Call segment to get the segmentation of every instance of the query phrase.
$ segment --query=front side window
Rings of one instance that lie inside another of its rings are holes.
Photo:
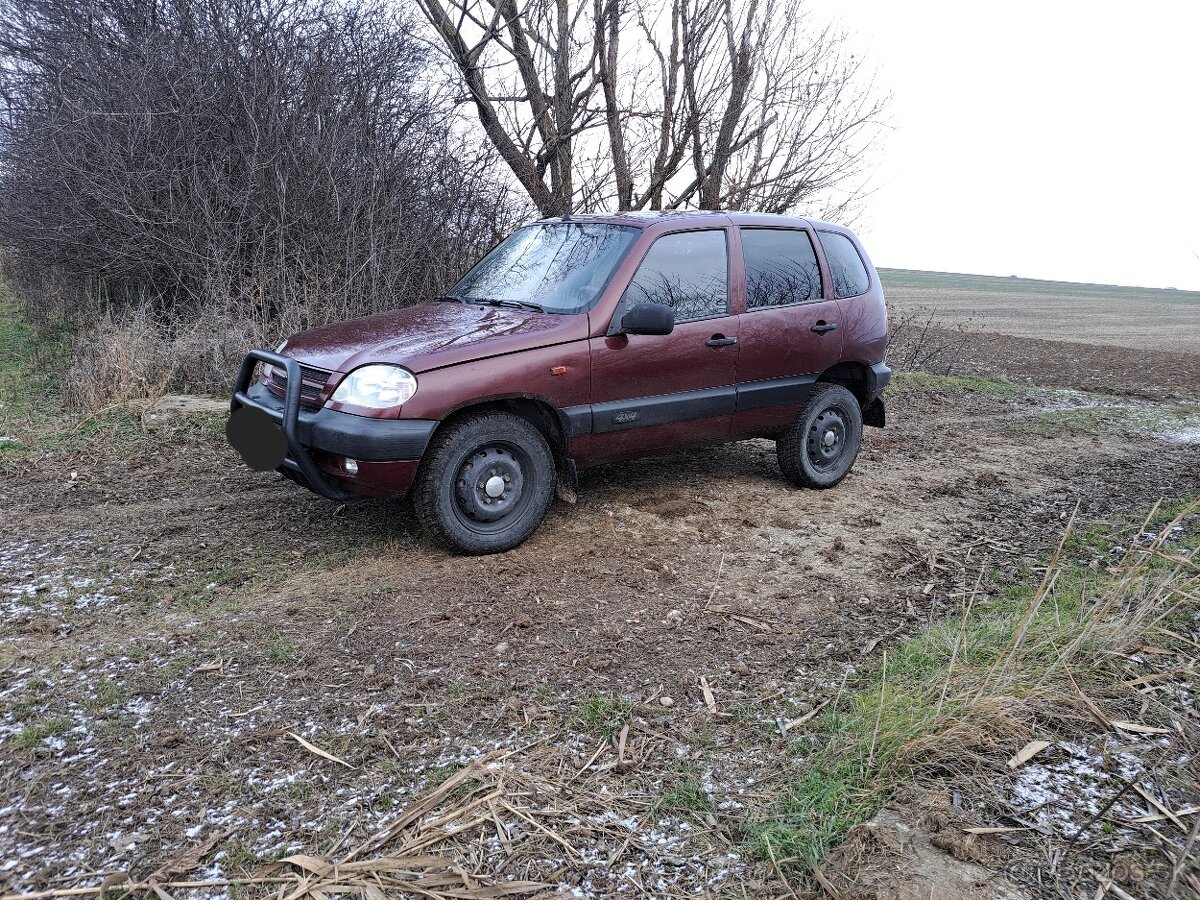
[[[637,229],[624,226],[595,223],[549,223],[522,227],[496,247],[467,274],[446,296],[464,302],[532,305],[552,313],[576,313],[586,311],[594,304],[621,260],[639,233]]]
[[[869,277],[862,260],[850,239],[841,234],[833,232],[821,232],[820,238],[829,268],[836,299],[857,296],[866,292],[869,286]]]
[[[794,304],[822,298],[821,276],[814,248],[808,234],[801,230],[767,229],[742,229],[741,236],[744,260],[748,309],[753,310]]]
[[[624,294],[614,319],[617,323],[625,311],[640,303],[653,303],[671,306],[678,322],[728,315],[728,267],[725,230],[708,230],[664,235],[657,239],[646,255]]]

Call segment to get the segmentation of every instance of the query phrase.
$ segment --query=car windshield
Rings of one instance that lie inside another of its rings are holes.
[[[584,312],[594,304],[627,250],[637,236],[637,229],[620,225],[563,222],[527,226],[516,231],[488,254],[447,294],[446,298],[468,302],[526,306],[557,314]]]

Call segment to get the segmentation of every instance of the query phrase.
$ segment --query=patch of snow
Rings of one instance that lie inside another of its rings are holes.
[[[1082,838],[1101,833],[1102,824],[1097,818],[1101,810],[1122,788],[1123,780],[1134,781],[1142,774],[1144,766],[1141,760],[1110,745],[1103,753],[1080,742],[1061,742],[1054,745],[1054,751],[1022,767],[1010,788],[1010,801],[1013,807],[1061,836],[1073,838],[1085,828]],[[1131,797],[1126,803],[1124,797],[1108,810],[1114,817],[1131,817],[1140,814]]]

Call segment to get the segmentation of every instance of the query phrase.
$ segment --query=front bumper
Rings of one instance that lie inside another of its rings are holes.
[[[405,492],[411,482],[416,467],[438,423],[431,420],[393,419],[375,419],[327,409],[303,409],[300,403],[300,366],[296,360],[263,350],[251,350],[243,360],[231,400],[231,413],[244,406],[263,411],[278,423],[286,438],[288,451],[279,471],[321,496],[337,500],[348,499],[365,494],[379,496]],[[250,386],[258,362],[270,363],[288,371],[287,396],[283,399],[276,397],[261,383]],[[327,457],[348,457],[360,462],[358,476],[335,470]]]

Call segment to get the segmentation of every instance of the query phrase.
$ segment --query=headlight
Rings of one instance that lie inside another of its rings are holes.
[[[417,379],[413,374],[402,368],[388,365],[367,365],[354,370],[341,381],[331,399],[335,401],[363,407],[379,409],[399,406],[411,398],[417,390]]]

